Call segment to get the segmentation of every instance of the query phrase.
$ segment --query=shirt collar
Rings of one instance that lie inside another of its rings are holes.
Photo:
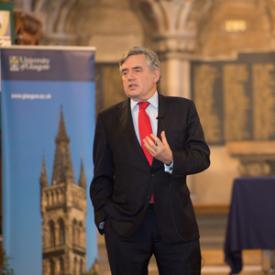
[[[154,107],[157,111],[158,109],[158,92],[156,91],[153,96],[148,99],[147,102],[149,102],[152,107]],[[136,101],[132,99],[130,99],[131,112],[132,111],[136,108],[136,105],[137,107],[139,101]]]

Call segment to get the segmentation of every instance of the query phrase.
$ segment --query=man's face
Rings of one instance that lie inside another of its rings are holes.
[[[157,82],[160,76],[160,71],[156,69],[154,71],[149,67],[148,62],[143,54],[133,55],[127,58],[127,59],[121,66],[121,73],[124,91],[127,96],[135,100],[146,100],[150,98],[155,92],[157,88]]]

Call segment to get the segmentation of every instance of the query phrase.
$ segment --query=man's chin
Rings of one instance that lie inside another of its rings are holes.
[[[129,89],[126,93],[128,97],[132,98],[136,98],[137,97],[140,95],[139,91],[135,90],[131,90],[130,92]]]

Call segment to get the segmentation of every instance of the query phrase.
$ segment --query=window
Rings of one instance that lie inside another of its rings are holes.
[[[65,244],[65,225],[63,220],[61,219],[60,218],[58,222],[59,226],[59,241],[60,243],[58,244],[63,245]]]
[[[55,231],[55,225],[53,221],[50,221],[49,224],[50,240],[50,247],[54,247],[56,246]]]

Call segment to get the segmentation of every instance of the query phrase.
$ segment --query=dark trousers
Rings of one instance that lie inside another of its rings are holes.
[[[201,275],[201,257],[199,241],[197,240],[186,242],[169,243],[162,240],[158,233],[155,215],[153,207],[149,207],[146,214],[145,220],[137,232],[129,238],[124,238],[116,234],[112,229],[110,225],[106,221],[105,236],[106,246],[112,275],[148,275],[148,264],[151,257],[153,254],[155,256],[159,272],[160,275]]]

